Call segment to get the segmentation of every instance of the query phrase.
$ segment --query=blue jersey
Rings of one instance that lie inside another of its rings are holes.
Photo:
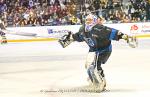
[[[82,26],[79,31],[80,32],[78,32],[74,34],[73,35],[73,39],[76,41],[81,42],[85,41],[88,45],[90,49],[88,50],[91,52],[99,51],[98,52],[112,51],[111,39],[112,40],[118,40],[117,34],[118,32],[118,30],[108,27],[98,24],[94,26],[91,31],[85,32],[84,27]]]

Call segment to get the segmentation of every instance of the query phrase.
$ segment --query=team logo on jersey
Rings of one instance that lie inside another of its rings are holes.
[[[93,47],[94,45],[94,41],[90,38],[85,38],[84,36],[84,39],[89,46]]]
[[[92,34],[92,37],[98,38],[98,35],[94,34]]]

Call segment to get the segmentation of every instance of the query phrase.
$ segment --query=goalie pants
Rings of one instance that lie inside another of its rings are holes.
[[[92,82],[96,82],[96,83],[100,82],[96,79],[101,79],[105,77],[101,64],[105,64],[110,56],[111,55],[111,51],[107,52],[102,52],[104,53],[96,52],[89,52],[87,56],[86,63],[87,72],[89,77],[91,81]]]

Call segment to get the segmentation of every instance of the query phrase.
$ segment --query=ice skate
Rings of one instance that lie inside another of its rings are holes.
[[[106,89],[106,81],[105,77],[103,77],[101,83],[100,82],[99,87],[101,91],[105,91]]]
[[[84,90],[85,90],[89,92],[101,92],[100,87],[99,89],[99,84],[100,84],[97,78],[96,77],[96,76],[91,77],[93,78],[92,82],[90,78],[87,78],[88,83],[90,84],[85,87],[84,86]]]
[[[98,78],[97,76],[99,83],[98,87],[99,86],[98,88],[102,91],[106,90],[106,79],[105,78],[102,70],[101,70],[97,71],[98,76],[97,74]],[[103,75],[103,76],[102,77],[102,75]]]

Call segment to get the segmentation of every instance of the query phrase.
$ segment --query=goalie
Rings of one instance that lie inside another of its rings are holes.
[[[71,42],[76,41],[81,42],[85,41],[89,47],[89,51],[87,57],[85,65],[86,70],[87,68],[87,73],[89,77],[90,81],[94,87],[99,88],[103,91],[106,87],[106,82],[105,75],[103,69],[101,65],[106,63],[111,54],[112,50],[111,40],[115,40],[118,41],[121,39],[123,39],[129,43],[129,39],[133,37],[131,37],[129,36],[120,32],[120,31],[113,28],[108,27],[103,25],[98,22],[98,18],[94,15],[92,14],[90,14],[86,16],[85,21],[85,25],[81,26],[81,27],[78,32],[74,34],[70,32],[69,31],[68,35],[64,35],[62,39],[59,40],[59,41],[63,47],[64,47],[68,46]],[[132,47],[134,47],[133,45]]]

